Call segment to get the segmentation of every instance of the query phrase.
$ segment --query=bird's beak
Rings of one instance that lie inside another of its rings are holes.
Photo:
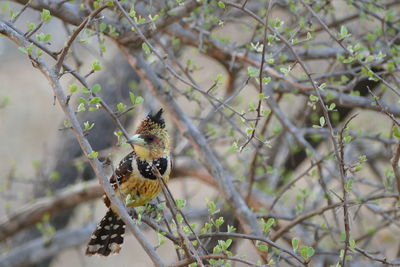
[[[131,137],[127,140],[128,141],[126,142],[134,145],[145,146],[146,144],[144,139],[140,137],[140,134],[137,134]]]

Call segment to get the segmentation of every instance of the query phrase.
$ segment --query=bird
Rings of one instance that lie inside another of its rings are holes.
[[[163,109],[161,109],[155,114],[149,113],[140,124],[135,134],[126,141],[133,145],[133,151],[123,158],[109,180],[118,197],[130,200],[125,202],[127,207],[137,207],[145,205],[159,194],[161,190],[161,186],[157,178],[152,171],[153,165],[157,168],[164,181],[167,182],[172,168],[172,163],[170,155],[170,142],[168,133],[165,127],[165,122],[162,117]],[[122,246],[125,232],[125,225],[109,198],[104,193],[103,200],[108,210],[92,234],[87,246],[85,254],[89,256],[95,255],[108,256],[112,254],[118,254]]]

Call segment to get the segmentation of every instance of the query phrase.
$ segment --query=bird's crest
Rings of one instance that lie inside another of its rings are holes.
[[[161,108],[154,116],[151,111],[144,120],[143,120],[138,129],[137,132],[140,133],[155,129],[164,129],[165,127],[165,122],[163,118],[162,117],[163,109]]]
[[[151,111],[146,118],[147,119],[159,125],[159,127],[164,128],[165,128],[165,122],[163,118],[162,117],[163,110],[162,108],[154,115],[152,115]]]

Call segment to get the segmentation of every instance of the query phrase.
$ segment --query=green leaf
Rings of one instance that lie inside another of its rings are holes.
[[[233,226],[229,225],[227,225],[227,232],[230,233],[234,233],[236,230],[237,229]]]
[[[93,71],[100,71],[102,69],[101,64],[99,61],[94,61],[93,63],[92,61],[91,67]]]
[[[232,243],[232,239],[227,239],[225,242],[225,249],[228,249]]]
[[[258,239],[255,244],[256,244],[256,246],[259,250],[263,252],[267,252],[268,250],[268,246],[264,244],[262,244]]]
[[[71,94],[76,92],[78,90],[78,86],[75,84],[71,84],[73,85],[69,85],[68,87],[70,91]]]
[[[93,93],[97,93],[97,92],[101,91],[102,88],[100,84],[97,84],[93,85],[93,86],[91,90]]]
[[[25,54],[26,53],[26,49],[23,47],[18,47],[18,50]]]
[[[145,54],[147,54],[147,55],[151,53],[151,51],[148,45],[144,42],[142,44],[142,48]]]
[[[78,99],[79,104],[80,103],[87,104],[88,102],[85,98],[81,97]]]
[[[29,32],[30,31],[31,31],[35,29],[36,25],[33,23],[28,23],[27,27]]]
[[[349,135],[345,136],[343,139],[344,143],[350,143],[352,139],[353,138]]]
[[[41,19],[44,23],[45,22],[49,21],[52,17],[49,10],[45,9],[43,9],[41,13]]]
[[[224,218],[223,217],[219,217],[219,218],[215,220],[215,225],[217,228],[221,226],[224,222]]]
[[[32,43],[28,45],[26,49],[27,54],[30,55],[32,51],[33,47],[33,43]]]
[[[136,23],[140,25],[140,24],[144,24],[146,21],[147,20],[139,15],[139,18],[137,17],[134,18],[136,22]]]
[[[350,192],[352,189],[353,181],[354,180],[350,179],[348,181],[344,186],[344,188],[346,192]]]
[[[95,105],[100,103],[101,102],[101,98],[99,97],[93,97],[89,102],[89,104]]]
[[[316,102],[320,99],[318,97],[312,94],[309,96],[310,101],[315,102]]]
[[[221,1],[220,2],[219,0],[218,5],[220,8],[225,8],[225,4]]]
[[[220,210],[219,208],[218,210],[216,205],[213,201],[209,201],[207,204],[209,213],[211,214],[209,215],[212,215],[220,212]]]
[[[50,174],[50,179],[53,181],[55,181],[59,179],[60,177],[60,173],[56,171],[52,171]]]
[[[41,33],[37,35],[36,34],[36,39],[41,42],[46,43],[50,41],[52,37],[53,36],[49,33],[50,34]]]
[[[287,76],[289,74],[290,70],[290,68],[287,68],[287,69],[283,67],[280,68],[280,72],[281,72],[285,75],[283,76]]]
[[[294,252],[296,252],[297,248],[298,250],[299,243],[299,239],[295,237],[295,238],[292,239],[292,247]]]
[[[138,105],[143,103],[144,102],[144,98],[140,96],[137,96],[135,100],[135,105]]]
[[[400,129],[395,125],[393,128],[393,135],[398,139],[400,139]]]
[[[126,109],[126,105],[122,103],[118,103],[117,106],[118,111],[121,112]]]
[[[115,131],[114,134],[115,136],[120,137],[123,135],[122,131]]]
[[[308,260],[310,258],[314,255],[315,251],[312,247],[304,246],[299,249],[301,257],[305,260]]]
[[[349,33],[347,27],[344,25],[342,25],[340,29],[339,38],[339,39],[343,39],[349,36]]]
[[[105,23],[100,23],[99,27],[99,31],[102,32],[104,32],[106,30],[107,26]]]
[[[222,81],[223,77],[223,75],[221,74],[219,74],[216,76],[215,83],[220,83]]]
[[[373,55],[369,55],[365,58],[365,62],[368,63],[374,60],[375,59]]]
[[[325,119],[322,115],[319,120],[321,128],[322,127],[324,127],[325,123]]]
[[[125,200],[125,204],[128,205],[133,204],[135,202],[135,198],[132,194],[128,194],[127,196],[126,194]]]
[[[269,58],[265,60],[267,61],[266,62],[269,64],[273,64],[275,62],[274,58]]]
[[[103,53],[105,53],[107,51],[107,47],[103,44],[100,44],[100,48]]]
[[[97,158],[98,157],[98,153],[99,152],[93,151],[92,152],[88,154],[88,157],[91,159]]]
[[[26,47],[27,48],[23,47],[18,47],[18,50],[24,53],[25,54],[31,55],[30,54],[33,48],[33,43],[31,43],[31,44]]]
[[[184,208],[186,205],[186,200],[182,199],[176,199],[176,205],[179,210],[185,209]]]
[[[270,83],[272,79],[271,77],[263,77],[262,79],[262,83],[266,85]]]
[[[263,110],[262,114],[264,115],[262,116],[267,116],[273,111],[269,110]]]
[[[358,172],[362,170],[362,166],[360,165],[356,165],[354,168],[354,172]]]
[[[264,232],[267,233],[269,232],[271,227],[275,224],[275,219],[273,218],[269,218],[266,223],[263,218],[262,220],[261,218],[262,227]]]
[[[204,227],[200,230],[200,234],[204,234],[207,233],[209,229],[210,229],[212,225],[209,223],[205,223]]]
[[[135,105],[135,96],[133,92],[129,92],[130,100],[131,98],[132,105]]]
[[[254,131],[256,129],[249,127],[247,128],[245,129],[247,130],[245,130],[248,135],[251,135]]]
[[[135,9],[133,5],[130,9],[129,14],[130,17],[134,18],[136,15]]]
[[[80,103],[77,108],[77,112],[81,112],[86,111],[85,104],[84,103]]]
[[[234,141],[230,146],[228,150],[229,153],[235,153],[239,151],[239,146],[237,141]]]
[[[149,18],[152,22],[156,22],[159,18],[159,14],[156,14],[153,18],[151,14],[149,14],[148,18],[149,16]]]
[[[213,253],[215,254],[219,254],[221,251],[222,250],[220,246],[218,245],[216,245],[213,249]]]
[[[255,77],[259,76],[259,69],[251,66],[250,65],[247,69],[248,75],[251,77]]]
[[[84,122],[84,130],[87,131],[91,130],[94,126],[94,123],[89,123],[89,121],[85,121],[87,122]]]
[[[343,242],[346,240],[346,233],[341,233],[340,237],[340,241]]]

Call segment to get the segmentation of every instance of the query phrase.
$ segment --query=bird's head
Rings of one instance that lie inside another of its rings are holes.
[[[170,150],[169,145],[169,137],[167,132],[165,128],[165,122],[162,117],[163,109],[161,109],[154,115],[151,113],[142,121],[137,130],[135,135],[128,139],[127,142],[133,144],[135,151],[136,155],[143,160],[150,161],[168,155]]]

